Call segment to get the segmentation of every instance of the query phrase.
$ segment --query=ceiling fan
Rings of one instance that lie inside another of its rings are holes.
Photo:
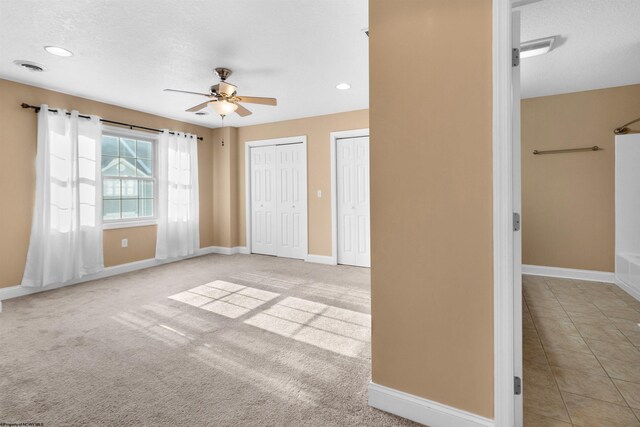
[[[211,99],[186,110],[188,112],[197,112],[203,109],[209,105],[219,114],[224,117],[226,115],[234,112],[243,117],[253,113],[238,103],[250,103],[276,106],[278,101],[274,98],[256,97],[243,96],[237,95],[237,87],[225,81],[233,73],[230,69],[219,67],[214,70],[216,74],[220,79],[220,83],[210,87],[208,94],[204,93],[171,89],[164,89],[164,91],[201,95]]]

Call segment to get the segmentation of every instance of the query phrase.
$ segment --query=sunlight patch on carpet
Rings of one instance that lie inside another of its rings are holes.
[[[349,357],[355,357],[368,358],[370,344],[370,315],[360,313],[294,297],[288,297],[283,300],[246,320],[245,323],[279,335],[283,336]]]
[[[184,303],[211,312],[230,318],[237,318],[280,296],[280,294],[220,280],[217,280],[168,297],[170,299]]]

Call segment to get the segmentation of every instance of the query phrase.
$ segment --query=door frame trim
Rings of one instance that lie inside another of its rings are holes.
[[[516,426],[515,413],[514,374],[514,299],[513,280],[514,268],[513,207],[513,163],[512,134],[513,124],[512,85],[512,0],[492,0],[492,46],[493,92],[492,96],[493,138],[492,144],[493,158],[493,225],[494,345],[494,421],[496,427]]]
[[[513,333],[514,377],[520,377],[520,395],[514,395],[514,427],[524,427],[524,395],[527,391],[524,382],[523,335],[522,323],[523,290],[522,283],[522,224],[518,230],[513,232],[513,252],[514,256],[513,263],[513,323],[514,329]],[[513,212],[521,216],[522,212],[522,197],[521,184],[522,178],[521,115],[521,62],[516,66],[512,66],[512,145],[512,160]],[[520,48],[521,10],[513,10],[511,22],[512,42],[511,48]]]
[[[338,254],[337,247],[338,236],[337,215],[337,140],[341,139],[363,137],[369,137],[370,141],[370,132],[369,128],[368,128],[331,132],[330,135],[331,183],[330,194],[331,192],[331,210],[332,220],[331,224],[332,234],[332,249],[331,262],[334,266],[338,264],[337,259]]]
[[[308,169],[307,142],[307,135],[286,137],[262,140],[245,141],[245,237],[247,253],[251,254],[252,250],[251,215],[252,211],[251,200],[251,147],[257,147],[283,145],[302,143],[304,151],[304,164],[303,183],[302,187],[304,191],[305,205],[305,210],[303,218],[303,228],[305,232],[305,241],[304,260],[306,261],[309,257],[308,244],[309,246],[308,217],[308,180],[307,173]]]

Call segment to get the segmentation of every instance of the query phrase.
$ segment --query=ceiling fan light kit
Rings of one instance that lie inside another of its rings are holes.
[[[220,101],[214,101],[207,103],[218,115],[224,116],[232,113],[236,111],[239,107],[237,104],[224,100]]]

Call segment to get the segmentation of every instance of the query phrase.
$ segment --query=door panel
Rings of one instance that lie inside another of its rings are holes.
[[[354,165],[353,146],[353,139],[338,139],[336,143],[337,198],[338,238],[338,264],[356,265],[356,260],[355,251],[353,247],[355,240],[355,231],[353,226],[354,218],[353,211],[354,203],[352,195],[353,191],[353,169]]]
[[[356,176],[355,183],[355,212],[357,225],[356,234],[356,243],[355,247],[356,255],[356,265],[370,268],[370,208],[369,203],[370,199],[369,194],[369,137],[354,138],[354,160]]]
[[[277,255],[283,257],[305,259],[306,255],[306,244],[307,232],[304,217],[306,213],[306,193],[304,186],[304,177],[306,161],[305,152],[303,144],[296,144],[276,145],[276,168],[277,172],[276,195],[277,202],[276,207],[278,222],[277,226],[278,232]]]
[[[275,157],[276,153],[275,146],[268,146],[264,147],[251,147],[251,186],[252,252],[255,253],[269,255],[276,255],[276,244],[275,240],[276,220],[276,211],[275,188],[276,182],[274,174],[276,161]]]
[[[336,169],[338,237],[338,263],[366,267],[370,267],[370,230],[369,197],[369,138],[365,137],[340,139],[336,140]]]

